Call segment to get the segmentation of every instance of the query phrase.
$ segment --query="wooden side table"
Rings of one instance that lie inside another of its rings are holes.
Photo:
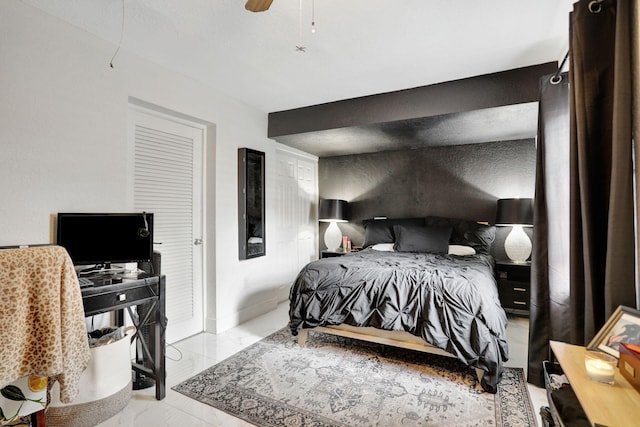
[[[630,385],[628,381],[616,370],[614,386],[592,381],[587,376],[584,360],[585,347],[573,345],[555,341],[550,341],[551,349],[573,389],[591,424],[595,426],[633,426],[638,425],[640,418],[640,393]]]

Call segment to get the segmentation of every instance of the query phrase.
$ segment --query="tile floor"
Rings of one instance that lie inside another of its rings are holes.
[[[121,412],[98,426],[100,427],[127,426],[135,427],[184,426],[215,426],[234,427],[252,425],[213,408],[186,397],[172,390],[171,387],[211,366],[270,334],[286,326],[288,318],[288,303],[283,303],[274,311],[261,316],[237,327],[217,335],[202,333],[179,342],[167,348],[167,389],[166,398],[161,401],[155,400],[153,388],[138,391],[134,391],[132,400]],[[510,317],[508,331],[511,359],[506,365],[513,367],[525,367],[527,359],[528,323],[527,318]],[[546,404],[545,390],[528,385],[537,421],[539,423],[539,408]]]

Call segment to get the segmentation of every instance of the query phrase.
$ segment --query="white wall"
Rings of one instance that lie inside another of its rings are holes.
[[[126,211],[132,208],[132,174],[127,137],[127,103],[131,97],[213,124],[206,157],[207,239],[206,327],[212,332],[222,331],[258,314],[275,308],[284,284],[278,283],[274,250],[269,252],[270,218],[273,214],[272,169],[276,143],[266,138],[267,114],[228,97],[195,81],[121,50],[114,62],[115,70],[107,66],[116,46],[15,0],[1,0],[0,5],[0,245],[52,242],[52,214],[62,211]],[[245,146],[267,152],[267,257],[239,262],[237,246],[237,148]]]

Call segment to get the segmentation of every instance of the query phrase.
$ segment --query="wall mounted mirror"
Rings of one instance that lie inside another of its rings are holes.
[[[248,259],[265,255],[266,251],[265,230],[265,153],[247,148],[239,148],[238,153],[238,197],[239,231],[239,260]]]

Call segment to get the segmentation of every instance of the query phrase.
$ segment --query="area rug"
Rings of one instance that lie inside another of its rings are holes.
[[[176,391],[258,426],[363,426],[536,426],[522,368],[506,368],[496,394],[484,393],[472,369],[452,358],[396,348],[311,331],[305,346],[299,346],[287,327],[174,387]]]

